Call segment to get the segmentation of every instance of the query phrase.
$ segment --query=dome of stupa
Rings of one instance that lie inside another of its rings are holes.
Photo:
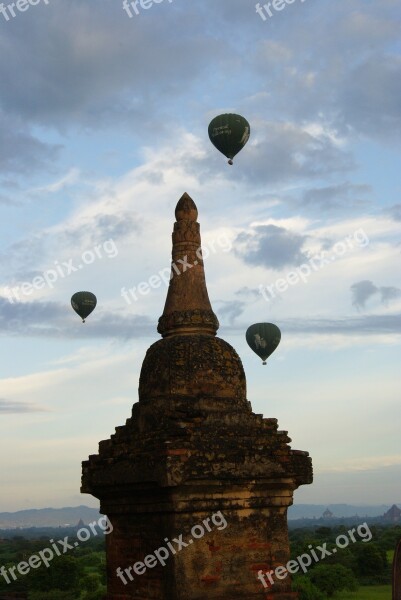
[[[158,329],[163,338],[152,345],[148,350],[142,366],[139,385],[139,401],[146,401],[158,398],[180,397],[185,398],[230,398],[235,402],[246,402],[246,380],[241,360],[232,346],[215,335],[219,326],[218,320],[212,309],[207,290],[201,248],[200,227],[197,221],[198,211],[194,202],[186,192],[178,202],[175,213],[177,221],[174,225],[171,278],[163,313],[159,320]]]

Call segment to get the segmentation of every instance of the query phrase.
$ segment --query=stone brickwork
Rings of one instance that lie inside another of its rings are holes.
[[[397,544],[394,555],[393,560],[393,565],[392,588],[392,600],[401,600],[401,539]]]
[[[211,308],[206,287],[203,262],[199,257],[200,237],[196,205],[185,193],[177,205],[173,241],[173,262],[182,269],[173,269],[165,307],[157,329],[164,337],[149,347],[142,366],[139,385],[139,401],[133,406],[131,418],[107,440],[99,443],[99,453],[83,463],[82,491],[100,499],[102,512],[107,514],[113,525],[113,532],[107,536],[108,600],[232,600],[236,599],[295,600],[289,579],[279,581],[270,589],[265,589],[257,577],[258,570],[268,571],[289,561],[287,511],[297,487],[312,482],[312,466],[308,453],[290,449],[287,432],[278,430],[277,420],[253,413],[246,396],[246,380],[240,358],[229,344],[216,336],[218,321]],[[125,572],[126,584],[116,574],[117,568],[126,569],[143,560],[171,540],[181,535],[183,540],[191,539],[191,528],[221,511],[228,526],[220,529],[215,527],[168,558],[164,567],[157,563],[140,574],[130,571],[132,582]]]

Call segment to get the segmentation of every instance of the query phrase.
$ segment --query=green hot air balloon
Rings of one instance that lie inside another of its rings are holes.
[[[246,335],[247,343],[254,352],[263,360],[263,364],[266,365],[266,359],[275,351],[279,344],[281,339],[281,334],[280,330],[276,325],[269,323],[259,323],[251,325],[247,330]]]
[[[234,157],[246,144],[250,136],[250,125],[244,117],[236,114],[223,114],[214,118],[209,125],[208,131],[210,140],[219,151],[229,159],[228,163],[232,166]]]
[[[81,291],[74,294],[71,299],[71,303],[72,307],[77,314],[82,318],[83,323],[85,323],[85,319],[90,315],[95,308],[97,303],[96,297],[93,293],[85,291]]]

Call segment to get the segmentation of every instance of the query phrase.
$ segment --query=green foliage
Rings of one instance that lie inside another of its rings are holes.
[[[81,569],[73,556],[63,555],[53,559],[48,568],[43,565],[37,569],[30,572],[28,579],[30,589],[44,591],[49,591],[56,589],[63,591],[75,591],[79,590],[80,584]]]
[[[59,557],[55,557],[48,568],[44,565],[30,571],[26,576],[17,573],[18,579],[7,585],[4,579],[0,576],[0,590],[10,592],[27,592],[29,600],[103,600],[106,594],[106,577],[105,538],[99,536],[83,543],[67,553]],[[32,555],[38,555],[40,551],[47,547],[51,547],[49,540],[51,533],[48,537],[35,539],[25,539],[19,536],[14,539],[8,539],[0,543],[0,564],[7,568],[14,567],[21,561],[27,562]],[[69,544],[74,545],[74,538],[70,535]]]
[[[318,564],[331,565],[341,565],[352,571],[361,585],[391,584],[391,553],[393,553],[397,542],[401,534],[401,525],[393,526],[377,524],[368,526],[373,536],[370,542],[363,541],[354,530],[355,542],[350,539],[349,545],[344,548],[338,548],[336,553],[326,557]],[[348,531],[353,528],[357,530],[358,524],[343,527],[345,525],[328,527],[324,526],[294,529],[290,529],[291,558],[294,559],[303,553],[310,553],[311,549],[307,547],[310,543],[319,556],[318,546],[326,543],[329,550],[335,548],[337,536],[341,533],[348,537]],[[310,569],[316,568],[316,563]]]
[[[38,592],[29,592],[29,600],[77,600],[76,592],[61,591],[57,589],[45,592],[42,591]]]
[[[299,600],[325,600],[326,596],[314,585],[308,576],[304,575],[305,576],[299,576],[293,580],[293,590],[298,592],[299,596]]]
[[[98,589],[101,585],[101,578],[100,574],[96,573],[89,573],[83,577],[80,581],[80,584],[81,588],[88,592],[94,592],[98,590]]]
[[[354,574],[359,575],[358,568],[358,562],[357,558],[355,554],[350,547],[345,547],[347,548],[339,549],[334,555],[334,552],[331,556],[324,559],[324,564],[338,564],[343,566],[351,570]]]
[[[394,550],[396,546],[399,539],[401,539],[401,525],[395,525],[397,526],[383,528],[378,536],[374,538],[381,547],[386,550]]]
[[[355,547],[354,551],[357,559],[357,567],[361,583],[367,583],[371,584],[378,583],[385,583],[388,573],[388,565],[386,551],[373,542],[362,544]]]
[[[84,596],[83,595],[82,600],[103,600],[106,594],[106,587],[101,587],[94,591],[90,592],[86,592]]]
[[[309,575],[312,582],[320,591],[326,594],[329,598],[334,596],[335,593],[342,590],[356,591],[358,587],[358,583],[354,576],[352,571],[341,565],[329,565],[319,564],[310,571]]]
[[[332,534],[332,530],[331,528],[326,526],[321,526],[323,527],[318,527],[315,532],[317,536],[318,536],[322,538],[325,540],[331,538]]]
[[[341,592],[340,600],[390,600],[392,596],[391,586],[363,586],[356,592]]]
[[[84,555],[78,556],[77,560],[78,560],[81,565],[85,567],[99,567],[102,563],[102,561],[104,565],[104,552],[93,552],[93,551],[89,553]]]

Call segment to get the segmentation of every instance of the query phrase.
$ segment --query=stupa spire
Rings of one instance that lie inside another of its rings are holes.
[[[107,515],[112,527],[107,538],[107,600],[196,600],[200,598],[218,598],[222,600],[294,600],[298,595],[291,591],[290,577],[275,578],[272,590],[257,576],[289,562],[290,555],[286,517],[296,487],[312,482],[312,465],[308,453],[290,449],[287,433],[278,430],[277,420],[253,413],[246,394],[246,379],[242,363],[234,348],[216,335],[218,323],[210,305],[205,282],[196,205],[185,193],[177,205],[173,239],[173,259],[172,274],[164,312],[159,322],[159,331],[164,336],[149,347],[142,365],[139,383],[139,401],[133,405],[131,416],[109,439],[100,442],[98,453],[83,463],[82,491],[100,499],[100,513]],[[187,541],[182,552],[161,553],[161,549],[175,550],[169,541],[182,531]]]
[[[198,211],[194,202],[188,194],[184,193],[177,204],[175,212],[176,220],[172,237],[173,244],[171,277],[163,313],[159,320],[158,331],[164,337],[180,334],[195,334],[202,333],[212,335],[216,335],[219,325],[217,318],[213,312],[207,292],[201,246],[200,227],[197,221]]]

